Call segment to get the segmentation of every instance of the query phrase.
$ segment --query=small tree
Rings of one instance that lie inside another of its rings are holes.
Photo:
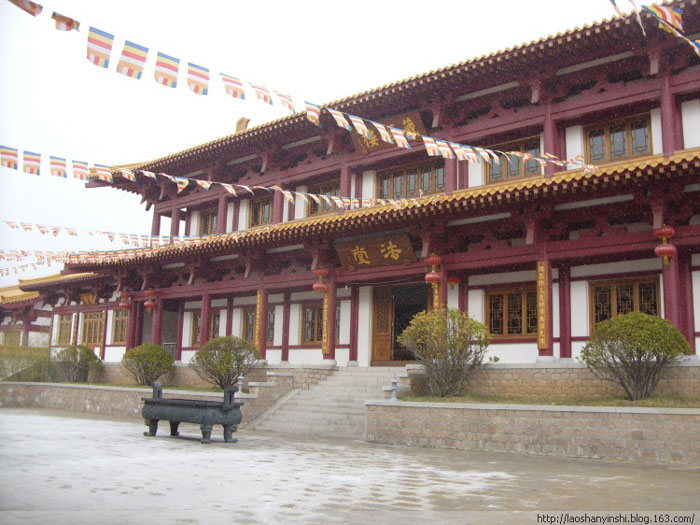
[[[101,370],[102,364],[100,359],[91,348],[81,345],[72,345],[58,352],[55,358],[66,377],[69,382],[87,382],[90,370]]]
[[[459,395],[471,371],[481,365],[489,343],[489,336],[487,328],[477,321],[469,318],[468,314],[456,309],[437,309],[418,313],[412,320],[410,324],[398,337],[398,342],[413,353],[416,358],[424,366],[427,376],[427,382],[431,393],[444,397]]]
[[[198,350],[189,364],[202,379],[218,386],[223,389],[227,386],[236,384],[239,376],[245,376],[253,368],[266,365],[266,361],[261,361],[258,351],[252,343],[235,336],[227,336],[213,339],[209,341]]]
[[[174,369],[174,358],[161,346],[156,344],[148,343],[131,349],[126,352],[123,357],[121,363],[125,370],[141,385],[149,385],[155,381],[164,374],[169,372]]]
[[[668,321],[655,316],[637,312],[631,312],[597,324],[595,332],[581,352],[581,358],[593,374],[602,379],[619,383],[623,388],[628,400],[646,399],[651,396],[666,367],[680,361],[683,355],[690,353],[690,347],[682,334]]]

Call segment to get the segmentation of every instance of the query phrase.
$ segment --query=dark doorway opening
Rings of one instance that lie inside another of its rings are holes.
[[[411,361],[415,359],[412,353],[403,348],[397,341],[397,337],[407,328],[414,316],[418,313],[427,309],[428,305],[429,289],[427,285],[420,284],[408,286],[398,287],[394,288],[394,309],[393,346],[392,359],[395,361]]]

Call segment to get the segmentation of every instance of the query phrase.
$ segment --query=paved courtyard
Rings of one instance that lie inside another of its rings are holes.
[[[167,424],[161,424],[158,438],[144,438],[142,421],[108,420],[55,412],[0,409],[0,523],[406,523],[409,519],[423,523],[537,523],[537,512],[570,511],[603,511],[607,514],[629,511],[683,511],[678,516],[692,516],[700,507],[700,469],[601,461],[385,446],[353,441],[316,440],[244,431],[236,433],[238,444],[224,444],[219,426],[210,445],[200,445],[198,426],[181,425],[181,438],[169,438]]]

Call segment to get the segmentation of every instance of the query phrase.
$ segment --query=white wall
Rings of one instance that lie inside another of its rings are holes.
[[[266,352],[266,361],[270,364],[279,364],[281,361],[281,350],[273,349],[267,349]]]
[[[199,233],[199,226],[200,212],[198,211],[191,212],[190,226],[189,235],[192,236],[197,236]]]
[[[322,364],[324,361],[321,348],[305,349],[290,349],[289,354],[289,364]]]
[[[106,327],[105,344],[111,344],[113,340],[113,323],[115,314],[115,310],[108,310],[106,317]]]
[[[682,103],[681,106],[682,124],[684,143],[684,149],[688,149],[700,147],[700,98]]]
[[[692,271],[692,291],[693,297],[694,319],[694,323],[695,331],[700,331],[700,271]],[[700,346],[696,345],[696,352],[700,354]]]
[[[232,313],[232,335],[239,337],[243,336],[242,335],[242,308],[233,308]]]
[[[255,306],[257,303],[257,298],[254,294],[254,296],[240,297],[235,297],[233,303],[234,306]]]
[[[239,199],[239,214],[238,231],[248,229],[249,199]]]
[[[535,363],[539,354],[538,348],[536,343],[519,343],[515,344],[491,344],[488,348],[484,362],[488,361],[489,357],[498,357],[500,363]]]
[[[660,258],[656,257],[648,259],[597,264],[581,266],[576,266],[571,268],[571,278],[622,273],[635,272],[655,271],[662,269],[662,262]]]
[[[183,322],[182,341],[181,343],[182,347],[191,347],[193,313],[185,311],[183,317]]]
[[[369,366],[371,358],[372,332],[372,287],[368,286],[363,286],[359,288],[358,333],[358,365],[364,367]]]
[[[181,362],[185,364],[189,362],[194,356],[196,352],[196,350],[183,350],[182,353],[181,358]]]
[[[126,350],[124,346],[118,347],[111,346],[105,348],[105,357],[104,362],[120,362]]]
[[[286,222],[288,221],[289,209],[289,201],[285,198],[283,198],[283,205],[282,222]]]
[[[301,340],[301,306],[298,304],[290,304],[290,314],[289,337],[289,345],[299,345]],[[290,363],[291,361],[291,349],[290,351]]]
[[[47,347],[49,343],[49,334],[44,332],[29,332],[28,337],[28,346],[33,347]]]
[[[226,232],[232,232],[233,230],[234,214],[234,203],[230,202],[227,206]]]
[[[575,126],[567,127],[565,132],[566,136],[566,150],[565,154],[566,160],[570,159],[578,155],[585,155],[584,137],[583,126]]]
[[[659,154],[663,153],[662,128],[661,123],[661,119],[660,108],[650,110],[651,124],[651,135],[653,154]]]
[[[274,333],[273,346],[281,346],[283,343],[283,323],[284,305],[277,305],[274,307],[275,311],[275,318]],[[280,357],[281,360],[281,354]]]
[[[485,322],[485,314],[484,310],[485,296],[484,290],[469,290],[468,299],[468,311],[471,318],[483,323]]]
[[[471,162],[467,163],[468,177],[468,182],[470,188],[484,185],[485,181],[484,164],[483,162],[478,162],[474,163]]]
[[[589,334],[589,308],[588,281],[572,281],[570,290],[571,328],[571,337],[587,337]]]
[[[294,216],[295,219],[302,219],[306,217],[307,210],[307,206],[305,201],[299,196],[296,197]],[[304,185],[296,187],[296,191],[301,193],[305,193],[308,191],[308,187]]]
[[[529,282],[536,282],[536,270],[531,271],[526,271],[510,272],[494,274],[475,275],[469,276],[469,286],[496,285],[512,283]],[[552,276],[556,276],[555,271]]]
[[[463,286],[459,284],[453,285],[448,284],[447,289],[447,306],[450,308],[455,308],[455,309],[459,307],[459,299],[460,287]]]
[[[374,170],[363,171],[362,178],[362,193],[363,199],[368,199],[375,198],[376,194],[376,171]]]

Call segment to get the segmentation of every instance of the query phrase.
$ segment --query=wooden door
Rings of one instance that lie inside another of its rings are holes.
[[[372,361],[390,361],[392,358],[393,340],[393,289],[390,287],[375,287],[373,290],[373,314]]]

